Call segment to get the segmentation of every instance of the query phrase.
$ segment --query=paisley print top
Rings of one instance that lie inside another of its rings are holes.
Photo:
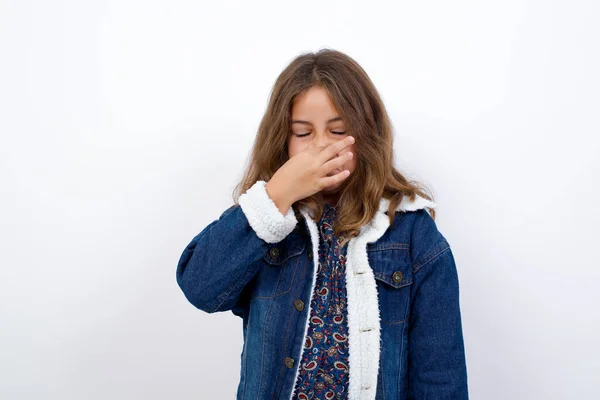
[[[347,399],[349,365],[348,360],[348,330],[346,316],[346,308],[347,300],[345,282],[345,270],[347,245],[341,247],[333,233],[333,223],[336,217],[336,208],[326,203],[323,215],[318,223],[319,233],[321,238],[319,249],[319,263],[313,296],[311,303],[311,311],[306,340],[293,399],[303,400],[324,399]]]

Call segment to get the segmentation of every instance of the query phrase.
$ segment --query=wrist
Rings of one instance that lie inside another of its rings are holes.
[[[293,202],[288,199],[281,190],[279,190],[277,185],[273,183],[271,179],[266,183],[265,188],[267,194],[275,204],[279,210],[283,215],[286,215]]]

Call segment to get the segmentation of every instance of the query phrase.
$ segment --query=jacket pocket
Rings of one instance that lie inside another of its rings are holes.
[[[285,294],[290,292],[295,279],[296,273],[306,247],[306,242],[304,236],[292,233],[280,242],[271,244],[260,261],[261,266],[253,284],[252,295],[253,298],[271,298]]]
[[[370,265],[373,271],[377,286],[381,322],[391,325],[404,322],[408,315],[408,309],[410,298],[410,286],[413,282],[412,277],[412,268],[409,256],[409,245],[401,243],[387,243],[383,244],[368,244],[367,251]]]

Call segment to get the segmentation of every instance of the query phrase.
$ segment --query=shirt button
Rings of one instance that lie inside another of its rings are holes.
[[[274,259],[279,257],[279,249],[275,247],[274,247],[270,249],[269,253],[272,259],[273,257]]]
[[[294,359],[293,359],[289,357],[285,357],[285,364],[288,368],[292,368],[294,364]]]
[[[296,308],[298,311],[302,311],[304,308],[304,304],[302,300],[298,299],[296,299],[294,303]]]
[[[398,271],[395,271],[393,275],[393,281],[397,283],[401,282],[403,278],[403,276],[402,272]]]

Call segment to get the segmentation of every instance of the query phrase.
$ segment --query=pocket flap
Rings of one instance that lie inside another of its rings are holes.
[[[367,249],[369,264],[373,272],[376,279],[394,288],[400,288],[412,284],[412,266],[410,262],[409,251],[409,245],[401,243],[384,243],[380,244],[368,244]]]
[[[305,250],[306,244],[306,239],[304,235],[298,234],[293,232],[280,242],[271,244],[263,257],[264,261],[271,266],[278,266],[283,264],[291,258],[300,255]]]

